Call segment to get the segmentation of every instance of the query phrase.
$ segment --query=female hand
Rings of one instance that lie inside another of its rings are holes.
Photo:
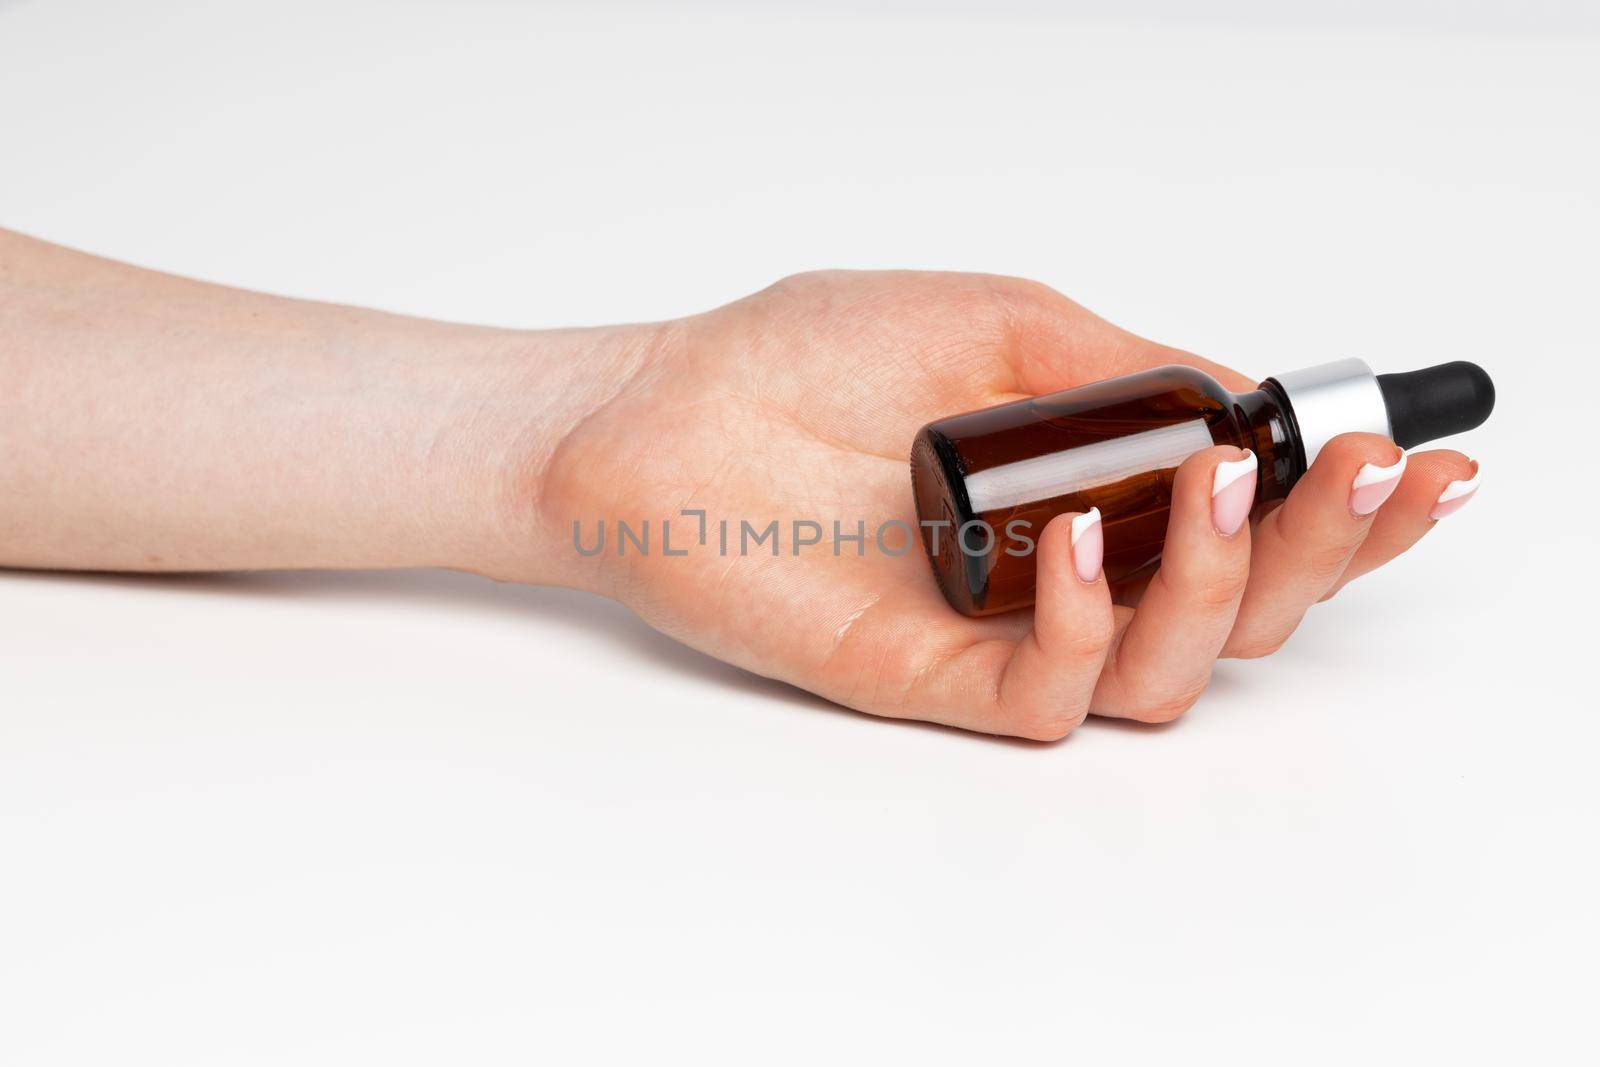
[[[915,525],[907,456],[915,431],[939,417],[1174,362],[1199,364],[1232,389],[1254,386],[1235,372],[1129,335],[1038,284],[962,274],[803,274],[714,312],[658,325],[534,333],[459,326],[226,289],[117,264],[0,230],[0,432],[0,566],[121,570],[448,566],[504,579],[582,587],[622,600],[655,627],[709,654],[864,711],[1045,740],[1063,736],[1091,713],[1150,721],[1172,720],[1200,696],[1216,656],[1261,656],[1279,647],[1311,605],[1407,549],[1429,529],[1441,491],[1475,472],[1464,455],[1442,450],[1411,455],[1400,479],[1381,479],[1400,452],[1383,438],[1351,434],[1330,443],[1284,504],[1251,528],[1241,527],[1243,483],[1213,499],[1218,465],[1242,460],[1237,449],[1207,448],[1179,470],[1164,561],[1136,604],[1112,604],[1089,535],[1073,546],[1070,515],[1057,518],[1039,536],[1036,610],[972,620],[946,606],[919,545],[877,543],[885,522]],[[649,553],[618,545],[619,521],[656,531]],[[611,533],[605,552],[585,556],[574,541],[591,548],[600,521]],[[776,522],[779,543],[746,544],[744,522],[759,536]]]
[[[904,529],[879,544],[874,534],[889,519],[915,525],[907,453],[917,428],[936,418],[1174,362],[1201,366],[1234,390],[1256,387],[1234,371],[1126,333],[1043,286],[1007,278],[952,274],[835,272],[797,276],[731,305],[609,345],[613,388],[545,454],[528,465],[510,526],[539,527],[544,551],[566,555],[559,580],[616,597],[661,631],[716,657],[863,711],[1036,739],[1060,739],[1091,714],[1164,723],[1185,712],[1205,689],[1217,656],[1258,657],[1278,649],[1312,605],[1409,548],[1431,528],[1436,500],[1450,482],[1472,478],[1474,465],[1460,453],[1440,449],[1411,455],[1399,480],[1380,478],[1403,454],[1384,437],[1350,433],[1331,442],[1282,505],[1255,524],[1239,524],[1238,489],[1213,498],[1217,467],[1246,457],[1234,447],[1207,448],[1179,468],[1164,561],[1134,606],[1112,603],[1090,536],[1075,558],[1069,514],[1052,521],[1039,538],[1036,610],[980,619],[961,616],[944,603],[920,544],[903,553]],[[619,519],[636,534],[648,519],[655,538],[644,552],[618,538]],[[779,541],[751,545],[741,523],[760,533],[776,519]],[[1378,483],[1353,498],[1353,483],[1364,468]],[[834,522],[846,536],[865,530],[865,544],[834,541]],[[575,544],[592,551],[604,521],[605,550],[586,559]],[[525,576],[551,580],[548,559]],[[661,544],[663,518],[670,522],[671,545]]]

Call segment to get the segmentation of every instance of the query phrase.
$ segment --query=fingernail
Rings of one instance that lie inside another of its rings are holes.
[[[1354,478],[1348,506],[1358,516],[1368,515],[1376,511],[1392,494],[1397,487],[1406,465],[1406,456],[1402,453],[1398,461],[1390,466],[1382,467],[1372,463],[1365,463]]]
[[[1075,516],[1072,521],[1070,535],[1074,566],[1078,576],[1084,583],[1094,583],[1098,578],[1102,569],[1104,545],[1103,530],[1100,510],[1094,506],[1089,512]]]
[[[1247,452],[1245,457],[1240,460],[1220,463],[1215,469],[1213,485],[1213,518],[1215,529],[1224,536],[1230,536],[1242,526],[1249,514],[1254,501],[1256,484],[1257,458],[1253,452]]]
[[[1451,481],[1439,496],[1430,514],[1431,519],[1438,520],[1458,510],[1468,502],[1478,489],[1481,471],[1476,469],[1471,479]]]

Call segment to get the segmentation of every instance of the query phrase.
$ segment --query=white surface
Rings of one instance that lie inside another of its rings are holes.
[[[0,4],[0,222],[114,256],[236,284],[469,320],[535,325],[651,318],[709,307],[804,267],[897,265],[996,270],[1041,278],[1130,327],[1262,374],[1354,354],[1385,370],[1469,357],[1496,375],[1501,407],[1464,445],[1484,465],[1484,489],[1415,553],[1321,608],[1279,656],[1221,667],[1212,693],[1170,729],[1092,723],[1056,747],[864,719],[698,657],[594,599],[434,573],[127,578],[0,574],[0,1061],[9,1064],[498,1063],[1084,1062],[1557,1062],[1592,1057],[1596,799],[1594,386],[1600,48],[1580,7],[1472,4],[1471,32],[1429,32],[1450,14],[1428,3],[1324,32],[1316,9],[1282,27],[1183,25],[1076,25],[1024,3],[992,16],[907,10],[857,18],[838,8],[545,8],[507,3]]]

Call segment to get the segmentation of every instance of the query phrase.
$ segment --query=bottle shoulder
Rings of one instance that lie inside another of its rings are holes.
[[[1226,401],[1236,395],[1210,374],[1196,367],[1182,364],[1168,364],[1129,377],[1140,377],[1148,375],[1151,384],[1163,384],[1170,388],[1185,388],[1219,401]]]
[[[1129,404],[1174,408],[1212,409],[1232,407],[1234,395],[1212,376],[1197,368],[1179,364],[1171,364],[1083,385],[1066,391],[1037,398],[1036,402],[1042,410],[1055,414],[1119,407]]]

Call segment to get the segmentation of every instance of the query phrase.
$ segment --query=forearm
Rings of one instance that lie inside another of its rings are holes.
[[[612,374],[633,348],[607,331],[529,333],[460,326],[232,290],[129,267],[0,231],[0,565],[84,569],[181,570],[252,568],[448,566],[565,582],[537,505],[544,469],[566,431],[598,400],[579,373]]]

